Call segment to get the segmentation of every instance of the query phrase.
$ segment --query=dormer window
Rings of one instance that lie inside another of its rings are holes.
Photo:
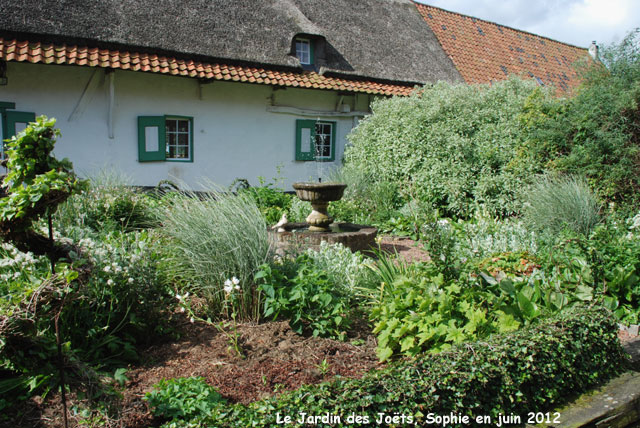
[[[295,41],[296,52],[296,56],[299,60],[301,65],[309,65],[313,64],[313,53],[312,44],[309,39],[297,38]]]

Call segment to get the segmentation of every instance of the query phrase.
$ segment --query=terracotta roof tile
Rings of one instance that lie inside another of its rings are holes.
[[[221,80],[243,81],[260,84],[321,89],[338,90],[387,95],[408,95],[413,90],[411,86],[381,83],[364,80],[355,80],[324,76],[314,72],[289,72],[253,67],[248,67],[184,60],[152,54],[74,46],[45,44],[36,42],[0,39],[0,59],[21,62],[68,64],[158,73]]]
[[[565,91],[578,85],[579,79],[571,64],[588,56],[587,50],[532,34],[431,6],[416,3],[417,8],[440,42],[443,48],[467,83],[489,83],[493,81],[504,80],[509,73],[537,78],[546,85],[551,85]]]

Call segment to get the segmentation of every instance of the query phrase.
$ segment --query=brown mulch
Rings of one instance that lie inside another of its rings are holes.
[[[150,348],[145,354],[147,362],[130,370],[127,374],[129,381],[126,386],[124,404],[123,421],[127,421],[127,426],[147,426],[138,424],[142,411],[149,423],[152,419],[142,398],[154,384],[165,378],[201,376],[230,402],[248,403],[287,390],[293,390],[304,384],[314,384],[329,380],[337,375],[356,378],[379,365],[374,351],[376,344],[374,337],[367,335],[358,339],[363,344],[356,346],[350,343],[327,339],[301,336],[291,330],[287,322],[273,322],[262,324],[239,324],[236,329],[240,335],[240,345],[245,358],[240,357],[229,345],[228,337],[215,327],[201,323],[191,324],[187,322],[182,326],[183,338],[177,341]]]
[[[315,384],[330,380],[336,376],[358,378],[370,370],[380,367],[375,352],[376,342],[365,322],[357,323],[349,333],[349,339],[343,342],[330,339],[303,336],[292,331],[287,322],[270,322],[262,324],[241,323],[237,325],[243,357],[239,356],[229,345],[228,337],[214,326],[198,322],[192,324],[183,317],[174,328],[179,335],[178,339],[156,344],[139,351],[143,359],[139,364],[129,367],[126,375],[128,379],[122,391],[123,397],[113,404],[119,409],[117,418],[107,422],[105,426],[136,428],[158,426],[161,422],[153,417],[147,404],[142,398],[159,380],[182,377],[201,376],[230,402],[247,403],[308,384]],[[58,393],[47,396],[46,400],[36,397],[25,404],[20,420],[14,420],[6,427],[63,427],[60,398]],[[72,427],[84,426],[81,417],[71,414],[69,422]],[[74,405],[86,404],[73,394],[68,398],[70,410]]]
[[[419,242],[412,240],[408,237],[382,236],[380,240],[380,250],[391,255],[397,253],[400,258],[409,263],[421,261],[422,263],[430,260],[428,253]]]

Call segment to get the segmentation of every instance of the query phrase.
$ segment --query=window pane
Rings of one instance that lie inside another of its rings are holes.
[[[176,156],[176,150],[175,146],[167,146],[167,158],[175,158]]]
[[[188,148],[186,147],[177,147],[176,151],[177,153],[177,157],[183,159],[184,159],[188,158]]]
[[[176,143],[176,134],[172,133],[167,133],[166,136],[166,141],[167,145],[175,145]]]
[[[321,156],[326,157],[330,157],[330,146],[323,146],[322,149]]]
[[[187,134],[178,134],[178,139],[177,144],[180,146],[188,146],[189,144],[189,135]]]
[[[186,120],[182,120],[178,121],[178,131],[181,132],[188,132],[189,130],[189,122]]]
[[[302,64],[310,64],[310,42],[306,40],[297,40],[296,43],[296,55]]]
[[[174,120],[166,120],[166,131],[169,132],[175,132],[176,130],[176,121]]]

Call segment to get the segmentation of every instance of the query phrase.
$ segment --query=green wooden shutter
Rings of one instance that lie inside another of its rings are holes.
[[[166,157],[166,139],[165,116],[138,116],[138,136],[139,162],[160,161],[164,161]]]
[[[296,120],[296,147],[295,160],[300,161],[311,161],[315,159],[315,120]]]
[[[31,122],[35,122],[35,113],[31,112],[9,111],[5,111],[6,121],[6,129],[3,129],[3,138],[8,139],[15,135],[18,132],[23,129]]]

